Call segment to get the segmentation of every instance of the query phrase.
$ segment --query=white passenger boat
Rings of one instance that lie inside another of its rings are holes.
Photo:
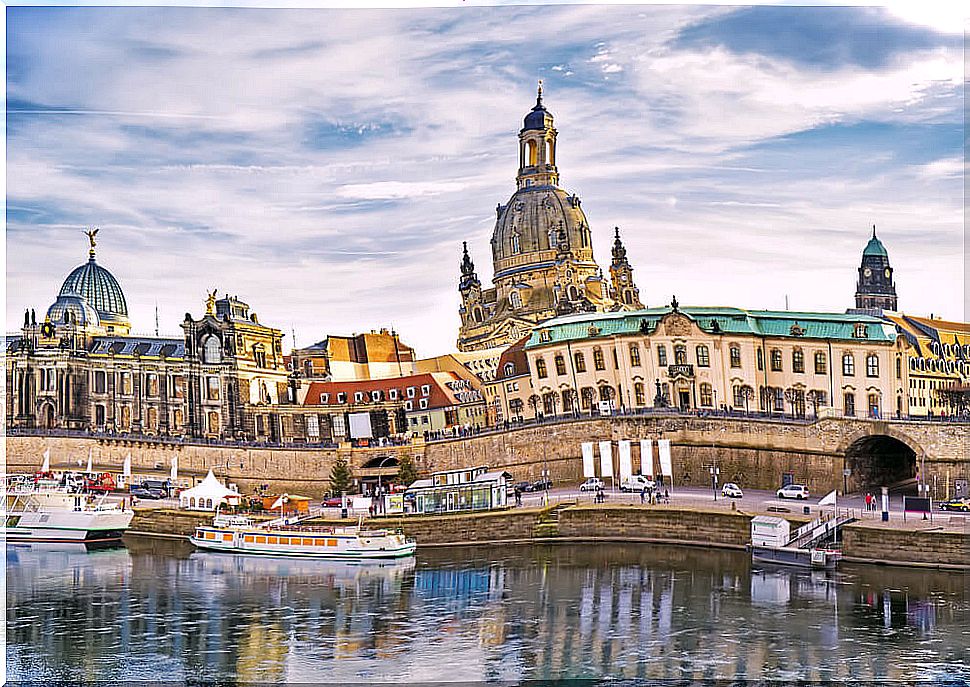
[[[342,527],[313,527],[293,525],[257,523],[249,517],[216,515],[212,525],[199,525],[190,540],[198,548],[210,550],[257,554],[314,558],[363,559],[399,558],[413,555],[416,548],[415,540],[404,537],[403,533],[386,530],[367,530],[360,526]]]
[[[3,534],[8,542],[75,542],[84,543],[119,540],[129,525],[134,515],[133,511],[115,503],[107,503],[104,497],[95,501],[85,494],[73,493],[65,489],[52,487],[13,490],[6,493]]]

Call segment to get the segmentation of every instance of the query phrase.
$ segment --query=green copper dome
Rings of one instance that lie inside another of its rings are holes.
[[[874,225],[872,236],[864,250],[863,257],[870,256],[884,257],[888,259],[888,253],[881,241],[876,236]]]
[[[73,270],[63,283],[58,296],[81,295],[94,308],[102,324],[116,324],[129,325],[127,306],[123,291],[114,276],[106,269],[96,263],[93,248],[91,249],[89,261]]]

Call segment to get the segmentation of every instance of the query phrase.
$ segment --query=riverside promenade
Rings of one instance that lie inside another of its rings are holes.
[[[503,544],[594,543],[672,545],[741,550],[750,542],[750,521],[755,515],[768,514],[784,517],[796,528],[812,518],[800,513],[748,512],[721,501],[722,506],[646,505],[619,502],[600,504],[563,501],[547,505],[515,508],[489,512],[448,514],[435,516],[401,516],[366,518],[367,525],[377,528],[399,528],[417,540],[419,548]],[[970,518],[948,514],[934,514],[933,520],[910,517],[885,523],[870,514],[857,514],[861,519],[843,528],[843,559],[850,562],[970,571]],[[162,508],[138,508],[128,535],[186,539],[199,523],[210,521],[210,515]],[[346,525],[356,523],[356,519],[321,518],[306,523],[316,525]]]

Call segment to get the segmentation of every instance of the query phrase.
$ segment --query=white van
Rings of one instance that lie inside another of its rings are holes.
[[[621,491],[626,492],[639,492],[645,489],[649,490],[655,488],[655,482],[642,475],[632,475],[632,476],[622,481],[620,487]]]

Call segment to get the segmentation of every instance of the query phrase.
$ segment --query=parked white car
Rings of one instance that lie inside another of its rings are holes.
[[[598,478],[593,477],[587,479],[579,488],[581,492],[588,491],[596,491],[604,488],[604,483]]]
[[[639,492],[645,489],[651,489],[655,488],[655,482],[641,475],[633,475],[628,478],[623,480],[620,485],[621,491],[628,492]]]
[[[804,485],[796,484],[790,484],[780,489],[776,492],[776,496],[779,498],[806,499],[810,497],[809,490]]]
[[[737,484],[733,483],[725,483],[722,488],[722,496],[730,498],[743,498],[743,492]]]

